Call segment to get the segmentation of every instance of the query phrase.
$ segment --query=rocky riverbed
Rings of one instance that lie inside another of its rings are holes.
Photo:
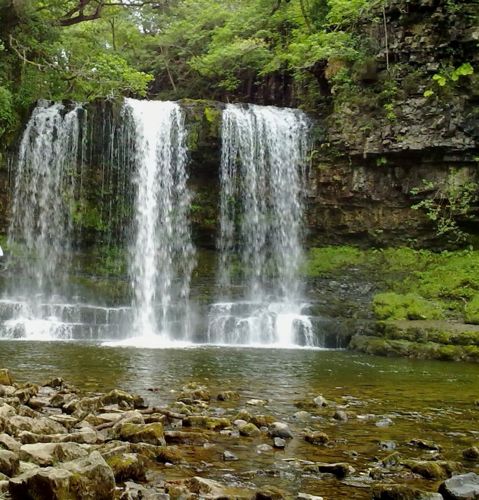
[[[378,402],[346,393],[322,394],[292,401],[292,413],[276,415],[274,402],[259,394],[252,399],[251,391],[211,388],[207,384],[194,381],[178,387],[149,387],[148,392],[159,405],[151,405],[141,396],[117,389],[106,392],[84,392],[57,377],[40,384],[16,382],[8,369],[0,370],[0,497],[19,499],[141,499],[246,498],[269,499],[292,498],[452,499],[479,498],[479,477],[476,473],[479,457],[477,420],[479,401],[468,401],[467,410],[471,425],[469,432],[455,432],[451,425],[448,440],[437,442],[421,431],[420,420],[429,419],[439,426],[448,409],[437,409],[436,415],[394,410],[381,414],[374,413]],[[407,421],[410,434],[398,441],[393,429]]]

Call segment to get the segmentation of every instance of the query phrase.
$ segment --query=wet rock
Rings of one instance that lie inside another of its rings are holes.
[[[223,453],[223,460],[226,461],[235,461],[239,460],[237,456],[231,452],[227,450],[226,449]]]
[[[470,500],[479,498],[479,475],[472,472],[469,473],[455,476],[443,482],[439,488],[439,492],[448,500]]]
[[[206,498],[203,496],[207,494],[207,498],[230,498],[225,493],[225,486],[222,484],[216,481],[199,477],[194,477],[185,481],[185,485],[191,493],[197,494],[202,498]]]
[[[22,444],[7,434],[3,433],[1,434],[0,435],[0,448],[2,448],[15,452],[19,451],[21,445]]]
[[[271,452],[273,449],[273,447],[265,443],[257,446],[256,449],[257,453],[262,453]],[[282,439],[280,438],[275,438],[278,439]]]
[[[191,445],[202,444],[206,442],[207,438],[205,434],[201,432],[195,432],[173,431],[166,431],[164,434],[167,445],[174,444],[182,444]]]
[[[126,403],[128,407],[138,409],[145,408],[146,406],[144,400],[141,396],[129,393],[118,389],[114,389],[100,398],[100,400],[103,405],[107,405],[116,404]]]
[[[286,446],[286,440],[280,437],[275,437],[273,441],[273,444],[274,448],[280,449],[284,449]]]
[[[183,387],[180,395],[178,401],[190,404],[195,401],[210,401],[211,395],[207,388],[195,383],[191,383]]]
[[[323,500],[323,497],[312,495],[300,492],[297,496],[296,498],[299,500]]]
[[[418,448],[428,450],[441,451],[441,446],[437,444],[432,441],[415,438],[416,439],[412,439],[409,443],[410,445]]]
[[[165,440],[163,426],[161,423],[155,423],[140,425],[142,424],[124,423],[119,430],[119,435],[120,439],[134,443],[141,443],[139,442],[160,446],[165,445]]]
[[[14,500],[23,500],[31,498],[42,500],[63,500],[73,498],[80,500],[111,500],[114,496],[115,481],[112,471],[98,452],[94,452],[86,458],[65,463],[60,467],[35,468],[20,475],[10,480],[9,485],[9,492]]]
[[[229,419],[217,417],[199,416],[190,416],[183,419],[183,426],[188,427],[197,427],[204,428],[212,430],[220,430],[228,427],[232,424]]]
[[[9,477],[13,476],[18,473],[19,467],[19,458],[17,454],[11,451],[5,450],[0,450],[0,473],[5,475]]]
[[[329,438],[327,434],[323,432],[319,431],[316,431],[312,432],[308,432],[304,437],[305,441],[309,442],[310,444],[317,445],[321,445],[326,444],[329,440]]]
[[[435,480],[449,478],[453,473],[461,471],[462,467],[459,463],[443,461],[424,461],[406,460],[403,464],[413,472],[420,475],[425,478]]]
[[[388,418],[383,418],[376,422],[375,425],[378,427],[385,428],[383,427],[388,427],[393,424],[393,423],[392,419]]]
[[[293,438],[293,435],[288,425],[284,423],[280,422],[275,422],[270,425],[269,430],[269,434],[273,437],[277,437],[285,439],[289,439]]]
[[[464,450],[463,449],[462,455],[464,459],[473,461],[474,460],[479,460],[479,449],[477,446],[473,446]]]
[[[402,459],[401,455],[397,452],[393,452],[382,460],[381,464],[385,467],[394,467],[400,464],[402,460]]]
[[[88,452],[81,446],[75,443],[39,443],[35,444],[28,444],[24,445],[20,448],[19,455],[21,460],[32,462],[38,465],[43,466],[53,465],[55,463],[59,461],[70,461],[82,457],[87,456]]]
[[[396,449],[397,443],[394,441],[381,441],[379,445],[382,450],[386,450],[389,451]]]
[[[276,420],[273,416],[267,415],[255,415],[253,416],[252,416],[250,421],[258,427],[258,428],[263,427],[267,427],[273,424],[274,424],[275,420]]]
[[[183,455],[181,451],[178,447],[174,446],[166,446],[162,447],[158,447],[155,456],[156,460],[161,463],[168,463],[177,464],[183,462]]]
[[[341,410],[336,410],[333,416],[333,420],[334,419],[341,422],[347,422],[348,420],[348,416],[346,412]]]
[[[56,389],[62,389],[64,385],[64,380],[60,377],[54,377],[45,383],[44,384],[45,387],[50,387]]]
[[[287,498],[287,495],[280,489],[273,486],[267,486],[256,492],[253,496],[251,500],[279,500]]]
[[[0,384],[3,385],[9,386],[13,385],[13,378],[9,370],[7,369],[0,369]]]
[[[299,411],[295,413],[294,412],[293,418],[298,421],[301,422],[305,422],[310,420],[311,419],[311,415],[309,412],[302,410],[304,411]]]
[[[321,395],[319,395],[313,399],[314,404],[318,407],[324,407],[329,406],[329,402]]]
[[[252,406],[264,406],[268,403],[267,402],[266,400],[256,399],[251,399],[247,401],[246,404]]]
[[[343,478],[355,472],[355,469],[347,463],[329,463],[315,462],[314,467],[321,473],[329,473],[334,475],[339,478]]]
[[[217,400],[220,401],[240,400],[240,394],[235,391],[221,391],[217,396]]]
[[[106,462],[113,472],[116,481],[122,482],[129,479],[142,481],[146,479],[146,460],[143,456],[133,453],[117,453],[109,456],[106,460]]]
[[[257,436],[261,434],[261,431],[252,423],[246,423],[242,425],[238,427],[238,428],[240,435],[250,437]]]
[[[444,500],[441,494],[421,490],[404,485],[394,484],[390,484],[384,485],[380,484],[378,485],[374,485],[372,489],[372,499],[375,500]]]
[[[252,415],[245,409],[241,409],[238,413],[234,419],[235,420],[243,420],[246,422],[250,422],[252,418]]]

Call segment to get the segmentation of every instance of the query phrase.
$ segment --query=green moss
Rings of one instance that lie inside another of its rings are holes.
[[[479,324],[479,294],[476,294],[466,305],[464,311],[464,316],[466,323],[475,324]]]
[[[346,246],[339,246],[337,247],[332,247],[312,248],[309,252],[306,263],[303,269],[303,273],[309,277],[316,277],[326,273],[365,262],[366,258],[366,253],[358,248]]]
[[[373,309],[375,314],[378,319],[387,320],[387,319],[400,320],[407,319],[411,320],[428,319],[439,319],[443,317],[442,311],[434,304],[417,295],[412,293],[403,295],[391,292],[377,294],[373,300]]]

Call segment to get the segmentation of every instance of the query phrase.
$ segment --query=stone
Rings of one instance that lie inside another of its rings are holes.
[[[441,483],[438,491],[448,500],[471,500],[479,498],[479,477],[476,473],[470,472],[470,473],[455,476]]]
[[[200,477],[194,477],[185,481],[185,485],[191,493],[197,494],[201,498],[205,498],[205,494],[207,498],[229,498],[225,493],[225,486],[217,481]]]
[[[280,449],[284,449],[286,447],[286,443],[285,439],[279,437],[275,437],[273,440],[273,444],[274,448]]]
[[[49,387],[57,389],[62,389],[64,385],[64,380],[60,377],[54,377],[42,385],[46,386],[44,387]]]
[[[14,408],[8,404],[5,403],[0,406],[0,418],[7,418],[7,419],[16,415],[17,413],[15,409],[16,408]]]
[[[32,462],[38,465],[43,466],[53,465],[55,463],[59,461],[70,461],[82,457],[87,456],[88,452],[81,446],[75,443],[38,443],[24,445],[20,448],[19,455],[21,460]]]
[[[333,419],[338,420],[336,421],[347,422],[348,420],[348,416],[346,412],[341,410],[336,410],[333,416]]]
[[[217,400],[220,401],[240,400],[240,394],[235,391],[221,391],[217,396]]]
[[[328,401],[321,395],[319,395],[313,399],[314,404],[318,407],[325,407],[329,405]]]
[[[396,449],[397,444],[396,443],[395,441],[381,441],[379,445],[382,450],[392,451],[392,450]]]
[[[238,427],[240,435],[250,437],[257,436],[261,434],[261,431],[252,423],[246,423]]]
[[[165,463],[178,464],[183,462],[183,454],[181,450],[176,446],[162,446],[157,448],[155,455],[156,460],[161,463]]]
[[[462,455],[464,459],[473,461],[475,460],[479,460],[479,449],[477,446],[473,446],[464,450],[463,449]]]
[[[246,404],[252,406],[264,406],[268,403],[267,402],[266,400],[256,399],[251,399],[247,401]]]
[[[412,447],[413,446],[417,447],[421,449],[437,451],[441,451],[441,446],[437,444],[432,441],[415,438],[410,441],[409,443]]]
[[[293,438],[293,435],[288,425],[284,423],[280,422],[275,422],[270,425],[269,430],[269,434],[273,437],[277,437],[285,439],[289,439]]]
[[[0,473],[1,473],[9,477],[16,475],[19,469],[19,462],[20,464],[19,458],[17,454],[11,451],[5,450],[0,450]]]
[[[3,385],[9,386],[13,385],[13,378],[9,370],[7,369],[0,369],[0,384]]]
[[[16,452],[19,451],[20,448],[22,444],[15,439],[7,434],[3,433],[1,434],[0,435],[0,447],[8,450]]]
[[[372,499],[375,500],[444,500],[441,494],[420,490],[406,485],[394,484],[381,484],[372,486]]]
[[[119,453],[110,455],[105,461],[112,470],[116,481],[123,482],[129,479],[142,481],[146,480],[146,459],[141,455],[133,453]]]
[[[282,490],[273,486],[266,486],[259,490],[253,495],[252,500],[280,500],[284,499],[288,497]]]
[[[270,452],[274,449],[273,448],[272,446],[265,443],[259,445],[257,445],[256,449],[257,453],[263,453]],[[276,438],[279,439],[281,438]]]
[[[311,419],[311,415],[309,412],[302,410],[303,411],[299,411],[293,414],[293,418],[298,421],[303,422],[309,421]]]
[[[334,475],[339,478],[343,478],[355,472],[355,469],[347,463],[329,463],[315,462],[314,467],[321,473],[329,473]]]
[[[453,473],[462,471],[462,466],[458,463],[454,462],[440,461],[429,461],[407,460],[403,464],[413,472],[427,479],[435,480],[449,478]]]
[[[317,445],[321,445],[326,444],[329,440],[329,438],[327,434],[323,432],[319,431],[316,431],[312,432],[308,432],[304,437],[305,441],[309,442],[310,444]]]
[[[308,494],[300,492],[297,495],[297,500],[323,500],[323,497]]]
[[[114,389],[100,398],[101,403],[104,405],[126,403],[129,407],[137,409],[145,408],[146,407],[144,399],[141,396],[129,393],[118,389]]]
[[[223,453],[223,460],[226,461],[235,461],[239,460],[237,456],[231,452],[227,450],[226,449]]]
[[[393,423],[392,419],[388,418],[383,418],[376,422],[375,425],[378,427],[385,428],[383,427],[388,427],[393,424]]]
[[[273,416],[267,415],[256,415],[252,416],[250,421],[259,428],[262,427],[267,427],[273,424],[276,420]]]
[[[121,440],[137,443],[141,442],[154,445],[161,446],[166,445],[164,436],[163,425],[160,423],[155,423],[140,425],[142,424],[125,423],[121,425],[119,432],[119,436]]]
[[[173,444],[192,445],[196,445],[206,443],[207,439],[205,434],[201,432],[191,432],[177,431],[166,431],[164,434],[167,445]]]
[[[401,455],[397,452],[393,452],[383,459],[381,463],[385,467],[394,467],[400,464],[402,460],[402,459]]]
[[[69,497],[67,495],[70,491],[70,498],[87,498],[82,496],[73,497],[72,485],[71,484],[72,474],[65,470],[58,468],[49,467],[45,468],[35,468],[34,470],[28,471],[14,478],[9,481],[9,493],[14,500],[23,500],[27,499],[44,500],[62,500]]]
[[[183,419],[183,427],[196,427],[205,428],[211,430],[220,430],[231,426],[230,420],[226,418],[215,417],[201,416],[188,416]]]

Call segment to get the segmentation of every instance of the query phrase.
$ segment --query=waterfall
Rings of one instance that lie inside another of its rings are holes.
[[[186,165],[187,161],[186,136],[183,113],[178,103],[155,101],[142,101],[127,99],[125,105],[134,129],[136,173],[134,180],[137,189],[136,193],[134,223],[135,228],[133,242],[131,246],[130,271],[135,303],[134,307],[135,313],[133,331],[134,337],[140,337],[147,344],[189,339],[189,292],[191,275],[194,264],[194,251],[191,239],[188,217],[191,197],[187,185]]]
[[[312,326],[308,318],[302,314],[301,287],[299,269],[302,259],[302,194],[309,140],[309,122],[301,111],[273,107],[228,105],[223,113],[222,130],[221,197],[220,234],[218,245],[220,251],[219,274],[220,295],[231,298],[213,305],[209,314],[208,342],[232,344],[253,344],[287,346],[313,344]],[[241,298],[231,296],[234,289],[241,289]]]

